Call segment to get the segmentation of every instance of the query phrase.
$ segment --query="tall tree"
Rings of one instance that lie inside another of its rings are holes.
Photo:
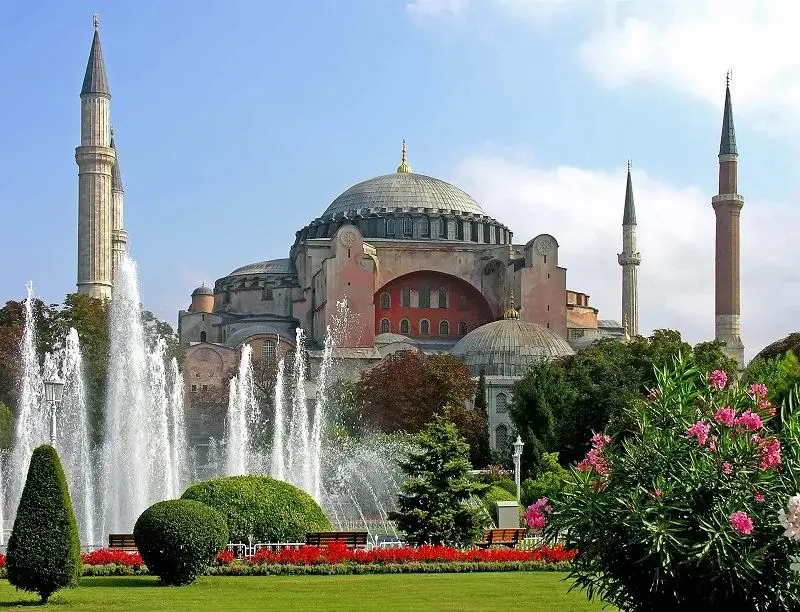
[[[415,545],[428,544],[462,546],[475,542],[484,524],[484,517],[477,509],[469,504],[471,496],[483,493],[487,487],[476,482],[470,474],[472,468],[467,457],[468,445],[458,434],[455,425],[437,416],[432,423],[416,436],[416,450],[411,452],[401,466],[407,477],[402,486],[398,501],[398,511],[391,516],[406,535],[408,543]]]
[[[474,467],[479,468],[486,467],[491,461],[491,453],[488,426],[488,409],[486,395],[486,388],[485,373],[482,368],[477,382],[474,403],[475,413],[480,416],[480,421],[482,426],[480,430],[475,436],[475,441],[470,448],[470,459]]]

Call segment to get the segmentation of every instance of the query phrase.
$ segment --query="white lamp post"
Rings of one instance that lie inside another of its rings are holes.
[[[50,440],[51,445],[55,447],[56,437],[56,427],[57,409],[62,400],[63,394],[64,382],[56,380],[48,380],[44,382],[45,392],[45,399],[51,410],[51,417]]]
[[[522,441],[520,436],[518,435],[516,440],[513,444],[513,455],[515,471],[515,479],[517,494],[517,501],[520,502],[521,496],[521,469],[520,471],[522,451],[524,444]]]

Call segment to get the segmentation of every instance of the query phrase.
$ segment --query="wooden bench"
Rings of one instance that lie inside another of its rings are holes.
[[[109,534],[109,543],[108,545],[109,549],[120,549],[126,552],[131,552],[135,553],[138,552],[135,542],[133,534]]]
[[[352,549],[359,548],[365,548],[367,543],[368,533],[364,532],[311,532],[306,534],[306,545],[319,547],[326,546],[334,542],[343,542],[347,547]]]
[[[514,548],[524,537],[527,529],[519,528],[513,528],[511,529],[489,529],[484,531],[482,541],[475,543],[475,546],[479,548],[488,548],[494,545],[503,546],[510,548]]]

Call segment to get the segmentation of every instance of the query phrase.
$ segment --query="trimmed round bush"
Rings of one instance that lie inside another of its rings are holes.
[[[25,485],[19,503],[11,536],[8,543],[6,561],[7,577],[11,584],[26,591],[38,593],[43,603],[47,602],[50,595],[61,588],[75,586],[81,576],[80,545],[78,529],[71,502],[65,475],[57,452],[51,445],[45,444],[36,448],[32,454]]]
[[[504,488],[496,485],[491,487],[482,495],[482,501],[487,510],[492,518],[496,523],[498,519],[497,505],[496,502],[501,501],[516,501],[516,495],[509,492]]]
[[[303,542],[307,532],[332,530],[331,525],[318,504],[304,491],[288,483],[267,477],[250,475],[218,478],[198,483],[189,487],[182,495],[182,499],[195,500],[212,507],[226,518],[231,541],[246,542],[251,536],[254,542]]]
[[[134,541],[149,571],[158,576],[163,584],[177,586],[189,584],[210,565],[217,553],[228,544],[228,530],[224,518],[212,508],[200,502],[180,499],[158,502],[147,509],[140,515],[134,527]]]

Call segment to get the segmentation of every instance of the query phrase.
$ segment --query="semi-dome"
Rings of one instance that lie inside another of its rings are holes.
[[[257,274],[291,274],[295,273],[291,260],[287,258],[263,261],[252,263],[238,268],[232,271],[228,276],[248,275]]]
[[[485,215],[484,211],[474,199],[462,190],[446,182],[429,176],[407,172],[396,173],[380,176],[361,182],[349,188],[335,199],[324,212],[322,217],[366,209],[408,209],[413,207]]]
[[[574,354],[568,343],[554,332],[538,324],[522,321],[516,318],[505,318],[477,328],[462,338],[451,351],[453,355],[465,359],[472,375],[478,376],[482,369],[486,375],[522,377],[531,363],[541,359],[551,359]]]

